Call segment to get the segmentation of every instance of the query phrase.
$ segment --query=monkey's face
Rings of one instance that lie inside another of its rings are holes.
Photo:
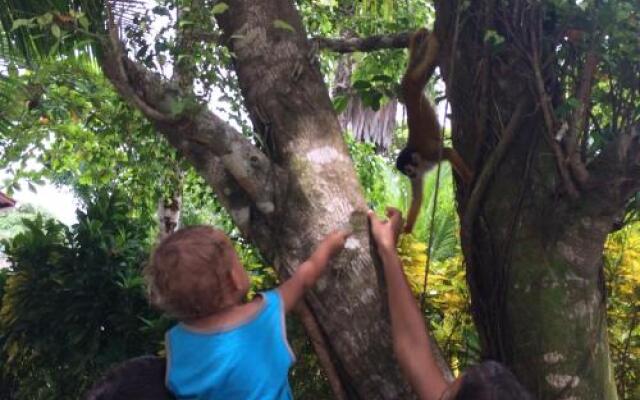
[[[415,179],[417,171],[416,168],[417,166],[415,162],[416,156],[420,157],[416,152],[407,148],[404,148],[397,157],[396,162],[396,168],[402,173],[411,179]]]
[[[404,148],[401,152],[396,162],[396,165],[399,170],[411,180],[417,179],[433,168],[438,163],[424,159],[418,152]]]

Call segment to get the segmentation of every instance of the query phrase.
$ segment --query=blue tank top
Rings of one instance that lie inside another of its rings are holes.
[[[259,311],[248,320],[239,325],[229,329],[202,333],[190,330],[182,324],[176,325],[166,333],[167,361],[166,385],[179,399],[226,400],[286,400],[293,399],[288,381],[288,370],[295,359],[286,338],[283,302],[279,294],[275,289],[261,294],[263,302]]]

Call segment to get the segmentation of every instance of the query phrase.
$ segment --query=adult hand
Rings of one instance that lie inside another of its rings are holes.
[[[388,206],[386,214],[388,219],[383,221],[378,218],[373,211],[369,210],[368,215],[371,225],[371,232],[379,250],[386,250],[395,249],[398,238],[402,230],[403,225],[403,221],[401,212],[395,208]]]

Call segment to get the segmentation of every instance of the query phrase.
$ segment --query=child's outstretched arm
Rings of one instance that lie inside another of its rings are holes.
[[[394,352],[403,371],[420,400],[439,400],[447,385],[445,379],[435,360],[429,341],[424,319],[422,314],[412,294],[401,265],[401,261],[396,250],[397,240],[403,225],[402,217],[399,211],[392,208],[387,208],[388,221],[380,221],[371,210],[369,213],[372,235],[376,243],[378,253],[383,264],[388,296],[389,309],[391,320]]]
[[[303,295],[306,290],[312,287],[325,270],[331,258],[343,249],[346,239],[352,233],[344,230],[336,230],[328,235],[317,247],[311,256],[303,263],[298,268],[291,278],[284,282],[278,289],[283,300],[285,312],[288,312],[294,308]]]

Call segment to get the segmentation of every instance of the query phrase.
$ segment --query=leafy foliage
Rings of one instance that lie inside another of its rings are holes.
[[[14,209],[0,213],[0,241],[12,238],[13,237],[24,230],[25,228],[23,220],[32,220],[39,214],[47,216],[47,213],[43,210],[38,209],[28,203],[24,205],[21,205]],[[0,245],[0,251],[2,248]]]
[[[34,70],[28,70],[12,79],[16,84],[12,102],[13,112],[6,117],[12,121],[13,129],[0,140],[0,149],[5,155],[0,162],[0,167],[6,167],[11,179],[6,183],[9,189],[19,189],[25,182],[30,185],[42,183],[44,178],[51,178],[54,182],[73,186],[79,195],[90,194],[95,187],[111,188],[118,187],[129,192],[135,209],[142,210],[154,208],[159,197],[172,186],[174,172],[179,162],[174,150],[155,131],[148,121],[119,98],[101,73],[96,64],[84,57],[40,63]],[[42,168],[29,167],[34,163]]]
[[[8,278],[0,322],[0,342],[3,352],[0,398],[75,397],[69,381],[86,385],[111,362],[159,348],[159,316],[147,308],[141,293],[139,267],[150,245],[151,218],[157,199],[173,180],[173,170],[186,170],[166,143],[157,136],[147,122],[114,94],[92,59],[71,57],[67,50],[84,46],[100,17],[94,1],[27,1],[0,0],[2,11],[4,64],[0,81],[0,167],[13,167],[11,185],[38,183],[44,176],[72,186],[87,200],[96,201],[71,229],[42,218],[27,223],[27,230],[7,244],[14,267],[0,276],[0,290],[4,290],[3,279]],[[593,106],[588,129],[580,139],[585,159],[591,159],[638,115],[640,44],[637,39],[640,26],[638,1],[549,0],[545,4],[548,25],[555,30],[549,37],[558,41],[551,65],[559,70],[563,87],[556,111],[559,120],[565,120],[581,104],[572,91],[580,82],[585,50],[593,46],[601,58],[592,95]],[[425,187],[424,206],[414,235],[403,238],[400,250],[416,296],[422,295],[429,238],[433,239],[428,280],[426,314],[432,329],[456,371],[477,360],[478,342],[468,312],[468,300],[457,234],[458,227],[449,165],[443,164],[436,203],[436,173],[429,174]],[[166,75],[172,57],[176,64],[195,69],[199,100],[220,99],[229,118],[250,135],[228,53],[212,40],[218,32],[210,15],[228,11],[220,4],[201,14],[189,13],[176,18],[177,1],[163,0],[147,11],[134,0],[128,10],[119,9],[135,59]],[[635,223],[610,236],[605,257],[609,294],[609,333],[620,395],[628,399],[639,398],[640,353],[638,255],[640,231]],[[327,36],[353,34],[362,36],[415,29],[430,23],[431,9],[420,1],[362,0],[297,0],[310,35]],[[202,180],[187,169],[183,189],[183,224],[211,223],[230,233],[257,290],[275,285],[275,276],[254,248],[240,238],[231,221]],[[349,147],[368,201],[378,211],[389,204],[406,210],[410,191],[407,181],[396,173],[389,159],[374,154],[373,147],[350,142]],[[375,108],[392,97],[406,61],[402,50],[359,54],[351,83],[365,104]],[[289,330],[300,362],[292,374],[295,394],[303,398],[328,398],[326,385],[299,325],[293,324]],[[172,29],[199,26],[194,34],[203,36],[190,55],[172,37]],[[130,203],[123,208],[123,199],[109,201],[92,195],[95,187],[124,190]],[[493,30],[484,36],[496,53],[504,46],[505,37]],[[322,54],[323,70],[330,77],[337,58]],[[36,157],[45,167],[37,172],[27,168],[27,161]],[[7,46],[27,55],[22,61],[6,55]],[[15,393],[5,394],[17,380],[30,383]],[[630,201],[628,216],[638,212],[640,200]],[[151,25],[161,19],[167,23],[153,33]],[[67,24],[58,23],[61,15],[70,17]],[[65,54],[52,61],[45,56]],[[429,220],[435,202],[435,221]]]
[[[109,194],[105,192],[94,195],[85,212],[78,211],[78,223],[70,229],[58,222],[38,216],[33,221],[25,220],[26,230],[4,244],[11,264],[7,277],[0,315],[0,329],[3,334],[2,358],[3,372],[8,373],[19,385],[14,397],[27,399],[76,398],[106,368],[116,361],[142,354],[156,352],[168,321],[147,307],[140,270],[147,256],[148,236],[151,221],[132,217],[127,199],[118,193]]]
[[[609,336],[612,357],[616,367],[615,373],[619,396],[623,399],[635,399],[640,398],[640,223],[636,222],[611,235],[606,243],[605,256],[605,271],[607,280]]]
[[[425,201],[417,227],[412,235],[403,235],[399,244],[399,252],[409,281],[418,301],[426,295],[426,304],[425,315],[429,323],[430,328],[455,372],[459,372],[479,359],[479,340],[469,312],[470,302],[459,244],[457,215],[455,212],[450,169],[443,166],[434,222],[432,231],[430,218],[436,189],[436,173],[428,175],[425,186]],[[350,142],[350,150],[368,201],[373,208],[380,211],[389,204],[405,210],[410,190],[407,180],[394,169],[392,162],[379,155],[374,154],[372,145]],[[431,262],[427,263],[428,255],[427,248],[430,236],[432,240]],[[427,264],[429,268],[427,279],[427,287],[424,287]]]
[[[453,188],[451,184],[452,175],[449,163],[443,163],[425,178],[423,207],[413,233],[413,237],[426,243],[432,235],[432,254],[434,259],[440,260],[453,256],[458,242],[457,233],[458,225]],[[407,211],[411,193],[410,182],[396,170],[392,160],[376,154],[372,145],[354,142],[351,138],[347,138],[350,152],[356,166],[357,173],[365,193],[365,197],[369,203],[370,207],[376,211],[381,212],[389,205]],[[438,200],[435,204],[436,209],[433,224],[431,218],[434,205],[434,200]],[[437,173],[440,173],[439,186],[436,187]]]

